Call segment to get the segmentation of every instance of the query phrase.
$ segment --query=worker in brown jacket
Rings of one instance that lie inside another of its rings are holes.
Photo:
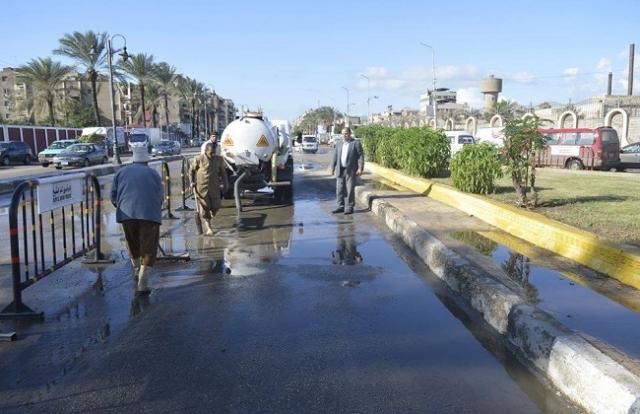
[[[220,207],[221,203],[221,183],[225,193],[228,188],[228,179],[226,173],[222,156],[215,155],[215,150],[216,144],[210,142],[206,144],[204,154],[195,157],[192,162],[190,170],[190,177],[196,200],[196,206],[203,224],[205,235],[213,235],[213,232],[210,221],[216,214]]]

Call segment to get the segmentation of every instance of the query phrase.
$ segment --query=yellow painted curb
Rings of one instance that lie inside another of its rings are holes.
[[[422,178],[409,176],[395,170],[382,167],[374,163],[367,162],[366,167],[372,173],[413,191],[427,196],[463,211],[515,236],[612,277],[627,285],[640,289],[640,257],[599,239],[593,234],[547,218],[540,214],[520,209],[516,207],[491,200],[481,196],[461,192],[449,186],[433,182]]]

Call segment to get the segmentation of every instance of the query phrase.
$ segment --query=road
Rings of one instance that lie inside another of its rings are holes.
[[[485,413],[571,412],[568,408],[522,367],[498,338],[400,243],[363,210],[351,216],[331,215],[334,199],[333,181],[304,174],[326,166],[328,154],[324,148],[318,156],[297,154],[294,206],[273,206],[262,195],[245,201],[246,209],[238,221],[233,207],[228,201],[215,221],[216,236],[207,239],[196,235],[190,212],[172,225],[164,226],[163,246],[170,251],[189,250],[193,260],[187,263],[157,265],[152,282],[155,291],[148,300],[134,299],[129,265],[123,257],[107,270],[85,269],[84,292],[71,303],[51,312],[43,324],[0,325],[0,329],[16,328],[22,337],[18,342],[0,344],[0,411],[4,413],[131,412],[163,412],[394,413],[398,412]],[[113,253],[118,252],[121,237],[108,209],[107,239]],[[79,277],[78,266],[55,278]]]

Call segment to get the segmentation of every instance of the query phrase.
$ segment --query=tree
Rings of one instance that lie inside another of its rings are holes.
[[[190,104],[191,108],[191,121],[192,137],[197,136],[196,115],[196,106],[199,101],[201,96],[204,91],[204,85],[196,80],[188,77],[179,77],[178,90],[182,99]]]
[[[504,137],[503,156],[515,190],[517,198],[516,203],[519,206],[537,206],[537,191],[535,187],[535,161],[537,153],[546,146],[546,137],[539,131],[543,121],[536,116],[525,119],[516,118],[508,121],[503,131]],[[533,200],[531,204],[527,198],[527,194],[530,188]]]
[[[84,33],[76,32],[72,34],[65,34],[59,41],[60,47],[53,51],[54,54],[69,57],[84,69],[86,75],[91,83],[92,101],[95,121],[96,125],[101,125],[99,109],[97,97],[97,80],[100,73],[104,68],[106,56],[107,36],[107,32],[96,33],[90,30]]]
[[[490,111],[484,114],[485,120],[489,121],[494,115],[499,115],[506,121],[513,119],[520,115],[524,114],[525,111],[522,108],[517,102],[508,100],[501,100],[494,103]]]
[[[145,85],[149,84],[154,79],[156,72],[156,67],[153,56],[145,53],[140,53],[135,55],[130,56],[126,62],[122,62],[117,66],[121,67],[124,72],[135,79],[136,79],[140,93],[142,118],[144,127],[146,127],[146,118]]]
[[[149,84],[145,92],[146,96],[145,98],[148,105],[151,109],[151,113],[152,125],[155,129],[158,125],[158,108],[161,104],[162,96],[160,91],[160,87],[156,84],[151,83],[153,84]]]
[[[164,103],[165,126],[168,128],[169,124],[169,111],[168,102],[169,96],[173,94],[176,90],[176,85],[178,77],[175,67],[165,62],[160,62],[156,67],[155,79],[159,86],[159,92],[163,99]]]
[[[34,107],[41,106],[46,106],[48,113],[48,122],[55,127],[55,101],[57,96],[57,92],[64,79],[72,72],[73,68],[59,62],[55,62],[50,58],[36,58],[17,69],[18,79],[30,85],[33,93]]]

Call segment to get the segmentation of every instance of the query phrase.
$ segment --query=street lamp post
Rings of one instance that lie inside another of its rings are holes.
[[[118,151],[117,132],[116,128],[115,105],[115,93],[113,79],[113,64],[112,62],[113,54],[123,51],[119,54],[122,58],[123,62],[126,62],[129,56],[127,52],[126,39],[122,34],[113,34],[107,41],[107,51],[109,75],[110,97],[112,121],[113,146],[113,161],[114,165],[122,164]],[[112,42],[116,37],[119,37],[123,40],[124,44],[122,48],[114,50],[112,47]],[[94,56],[98,53],[93,47],[90,52],[90,55]]]
[[[350,92],[348,88],[343,86],[342,89],[344,89],[346,92],[347,105],[346,110],[346,114],[347,118],[345,123],[347,127],[349,125],[350,117],[349,118],[350,109],[349,94]]]
[[[432,55],[432,63],[433,85],[432,97],[433,103],[433,113],[436,130],[437,128],[437,110],[436,87],[436,83],[435,60],[435,52],[433,47],[425,43],[421,42],[420,44],[425,47],[431,49]]]
[[[363,74],[359,75],[367,80],[367,124],[371,123],[370,122],[370,78],[367,76]]]

